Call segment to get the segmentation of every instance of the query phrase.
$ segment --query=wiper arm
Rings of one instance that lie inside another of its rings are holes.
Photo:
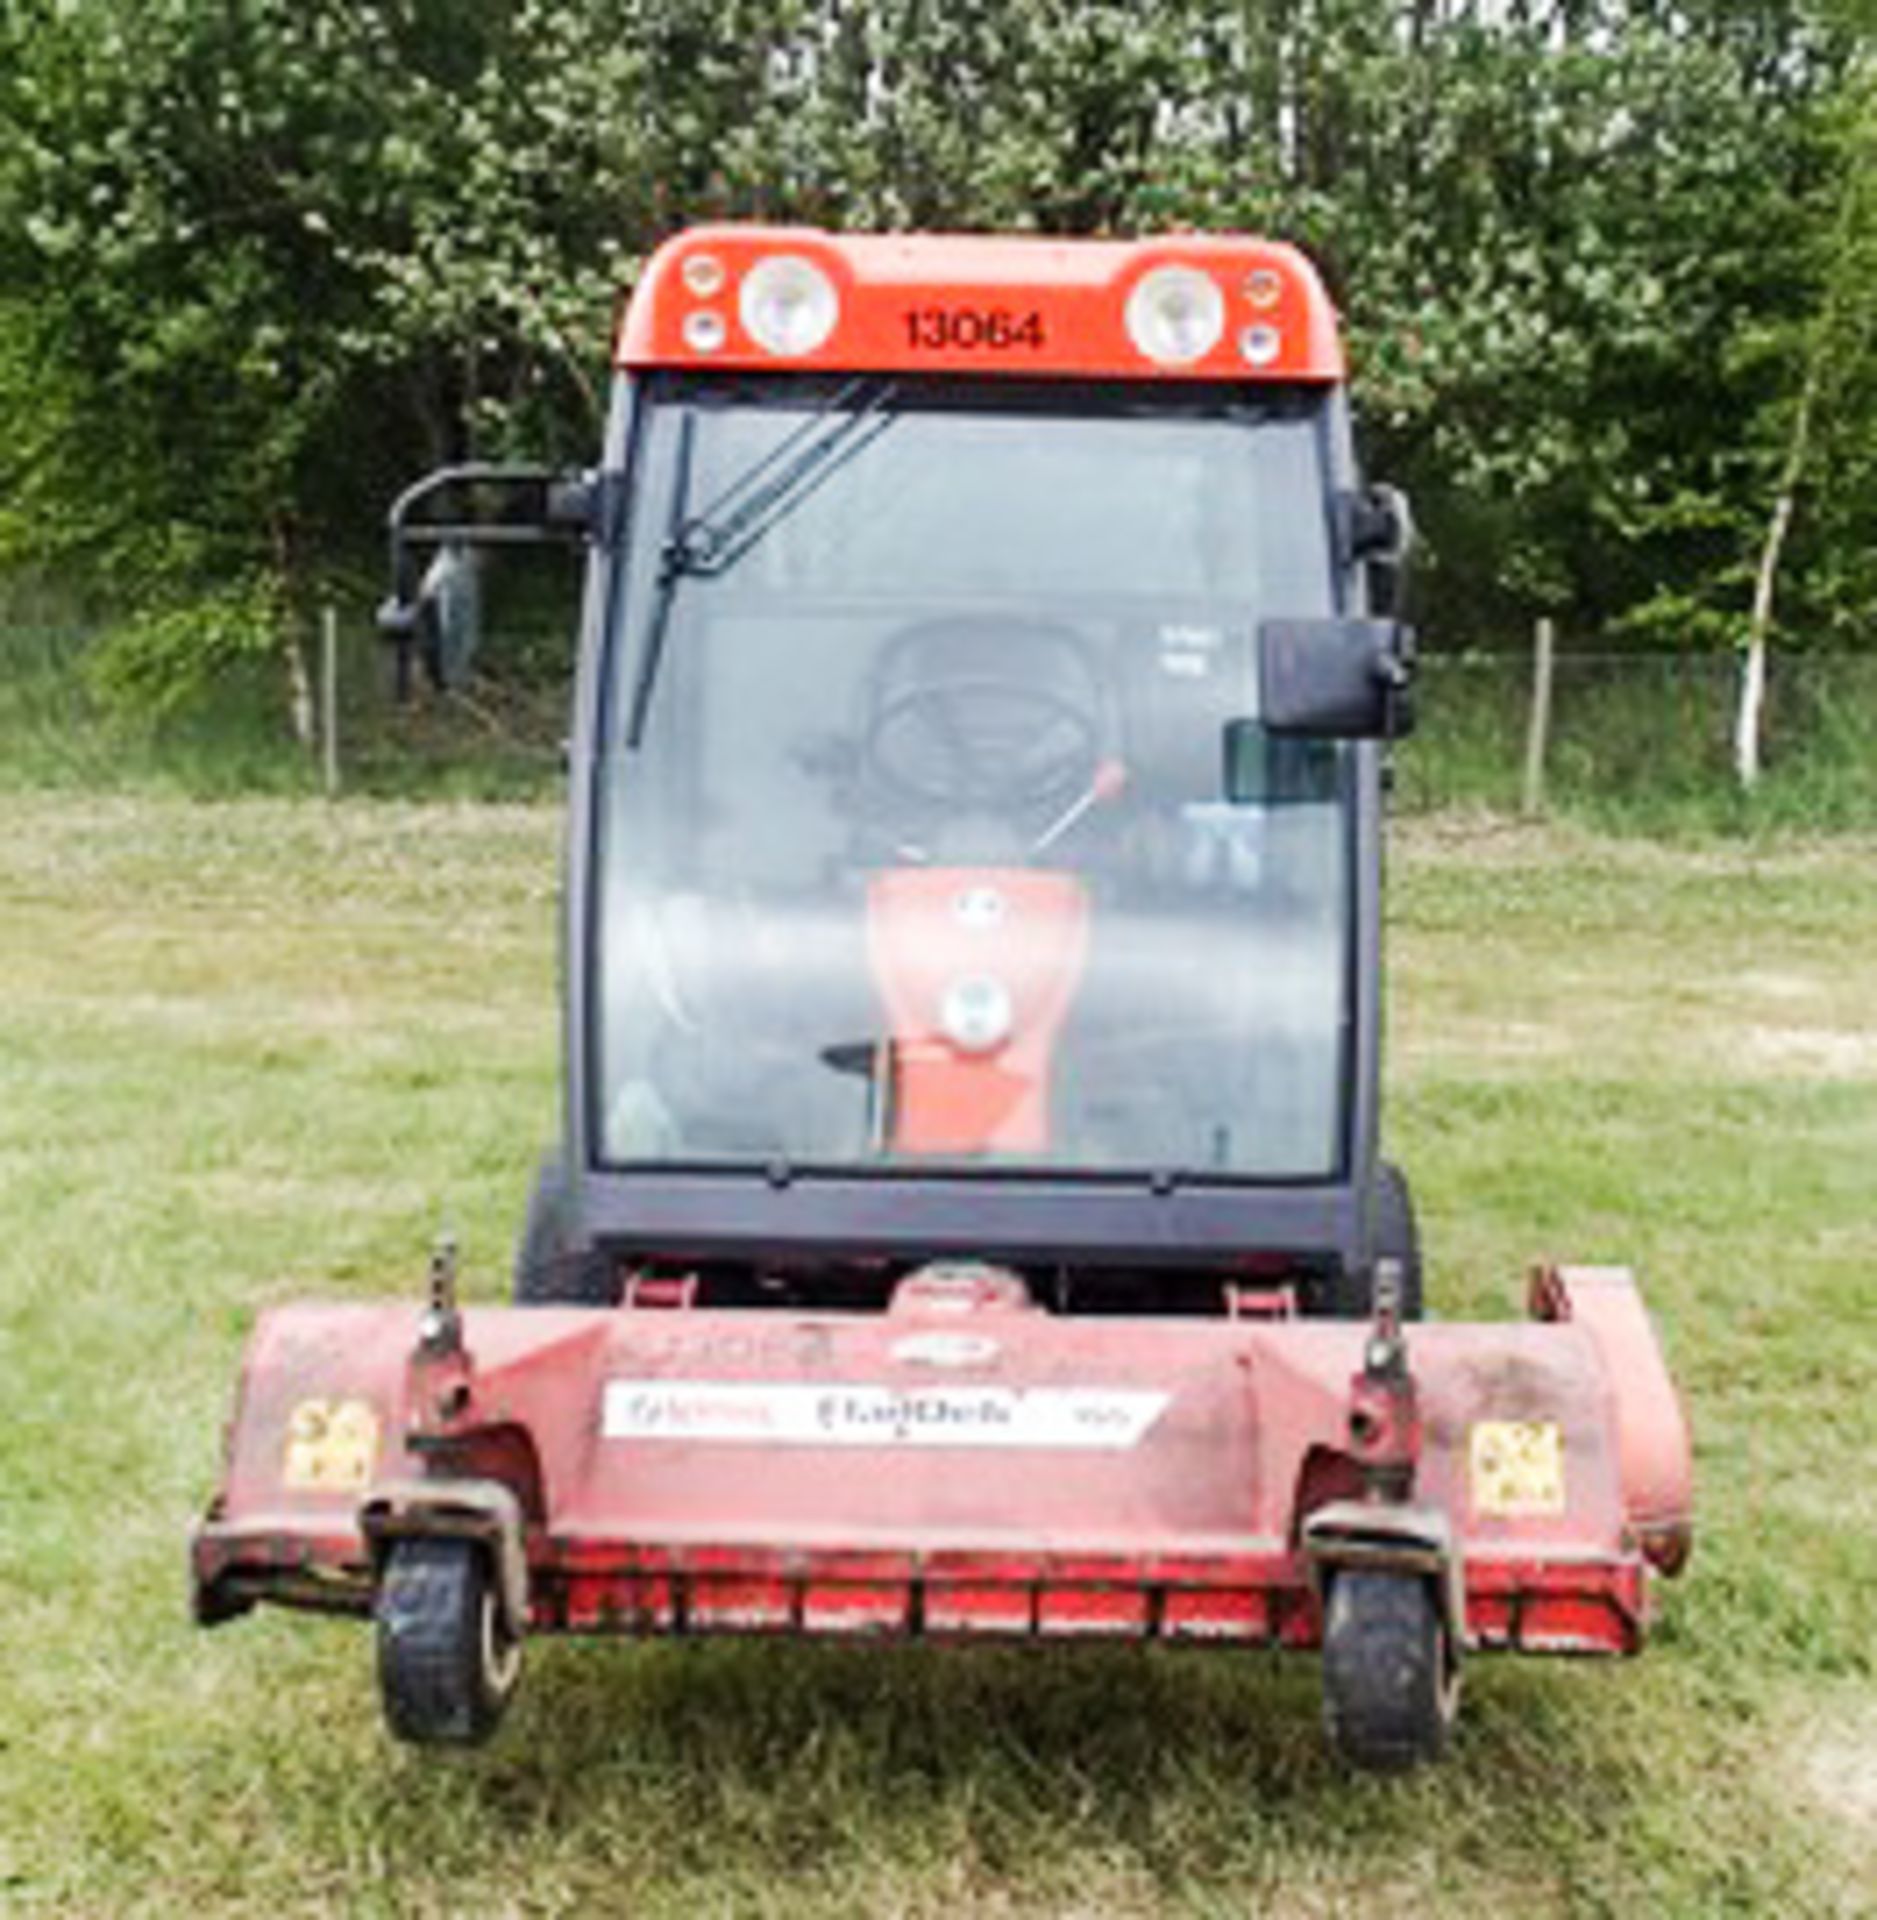
[[[666,526],[645,643],[632,689],[626,733],[626,747],[637,751],[643,736],[652,691],[666,639],[677,578],[686,570],[679,560],[687,511],[695,431],[695,412],[688,405],[680,413]]]
[[[855,379],[841,388],[826,403],[683,525],[667,548],[667,564],[684,573],[718,577],[735,565],[771,528],[815,493],[831,476],[883,433],[897,416],[885,411],[897,390],[897,382],[872,383]],[[827,416],[839,412],[842,417],[829,423]]]
[[[831,475],[883,433],[896,416],[884,411],[897,390],[897,382],[849,381],[695,515],[687,513],[696,421],[694,408],[686,407],[680,417],[671,496],[646,640],[633,687],[626,730],[626,748],[636,750],[642,742],[652,692],[664,648],[677,581],[682,575],[718,576],[726,572],[779,521],[819,489]],[[861,402],[832,422],[827,417],[857,400]]]

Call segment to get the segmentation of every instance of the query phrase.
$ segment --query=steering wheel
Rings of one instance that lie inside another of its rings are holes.
[[[910,688],[887,699],[873,715],[862,748],[880,783],[901,798],[932,806],[997,809],[1039,805],[1089,785],[1101,758],[1098,722],[1059,692],[1017,683],[975,678]]]
[[[921,623],[896,637],[882,655],[872,708],[860,740],[862,762],[879,788],[904,803],[953,811],[1005,811],[1059,803],[1088,787],[1103,759],[1101,683],[1079,636],[1061,625],[973,616]]]

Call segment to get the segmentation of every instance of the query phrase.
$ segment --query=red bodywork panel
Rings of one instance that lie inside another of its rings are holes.
[[[1088,901],[1085,886],[1071,874],[1017,869],[906,868],[880,872],[869,882],[868,959],[891,1026],[889,1144],[900,1154],[1036,1153],[1049,1146],[1048,1092],[1054,1044],[1081,981],[1088,943]],[[948,998],[969,993],[993,997],[998,1018],[979,1045],[962,1045],[946,1031]]]
[[[948,234],[836,234],[812,228],[721,225],[691,228],[660,247],[647,262],[620,325],[614,358],[621,369],[672,367],[778,371],[927,372],[1122,379],[1339,382],[1346,370],[1334,310],[1311,262],[1293,246],[1249,236],[1194,233],[1130,241]],[[1124,316],[1129,292],[1155,267],[1189,266],[1217,282],[1226,320],[1216,346],[1188,364],[1166,365],[1145,357],[1128,334]],[[737,290],[757,262],[779,256],[809,261],[827,275],[839,297],[839,316],[826,340],[810,352],[783,356],[765,351],[744,329]],[[1268,329],[1274,340],[1270,356],[1251,364],[1240,344],[1246,328]],[[709,313],[717,345],[702,351],[685,337],[687,317]],[[688,261],[710,262],[709,292],[694,292],[684,276]]]
[[[1037,1310],[1009,1277],[974,1269],[965,1284],[913,1277],[880,1314],[693,1310],[467,1309],[462,1318],[468,1365],[451,1369],[447,1393],[410,1360],[419,1317],[410,1307],[303,1305],[264,1315],[246,1359],[222,1492],[192,1542],[199,1616],[218,1620],[256,1599],[358,1610],[370,1605],[372,1572],[357,1514],[374,1487],[445,1473],[504,1481],[522,1506],[530,1626],[536,1630],[1102,1635],[1313,1646],[1321,1620],[1301,1527],[1312,1510],[1361,1499],[1362,1478],[1348,1413],[1368,1331],[1361,1323],[1299,1320],[1069,1318]],[[1632,1651],[1646,1624],[1648,1563],[1675,1568],[1687,1545],[1690,1460],[1679,1408],[1628,1276],[1603,1270],[1552,1278],[1546,1320],[1500,1325],[1416,1325],[1408,1334],[1420,1447],[1413,1500],[1451,1527],[1469,1641],[1534,1651]],[[444,1441],[413,1450],[413,1421]]]

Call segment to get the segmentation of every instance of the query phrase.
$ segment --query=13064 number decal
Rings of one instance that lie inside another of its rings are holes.
[[[987,349],[995,351],[1042,348],[1046,343],[1043,315],[1037,310],[1021,311],[1000,308],[932,307],[907,309],[903,314],[908,346],[918,349]]]

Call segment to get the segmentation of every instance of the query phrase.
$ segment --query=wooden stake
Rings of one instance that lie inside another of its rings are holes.
[[[1554,624],[1549,617],[1539,619],[1535,626],[1532,694],[1524,768],[1522,811],[1527,817],[1535,817],[1543,811],[1545,771],[1549,735],[1554,653]]]
[[[320,727],[324,791],[329,799],[339,792],[338,722],[337,676],[338,670],[338,618],[336,608],[329,604],[322,611],[321,680],[321,722]]]

